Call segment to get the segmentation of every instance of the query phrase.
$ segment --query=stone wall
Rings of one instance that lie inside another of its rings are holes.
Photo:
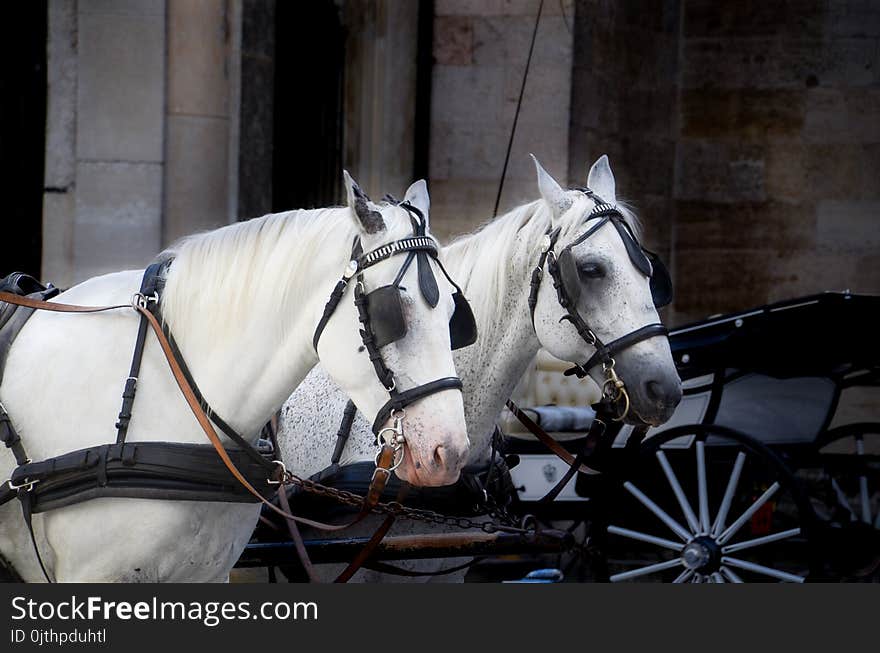
[[[45,185],[60,191],[44,194],[42,275],[58,285],[67,285],[94,275],[144,263],[160,248],[161,232],[165,89],[165,1],[135,1],[116,3],[99,0],[59,0],[49,4],[47,135]]]
[[[665,318],[674,324],[821,290],[880,291],[880,228],[880,6],[855,0],[794,0],[786,2],[687,0],[623,1],[581,0],[577,1],[572,94],[570,164],[572,181],[581,181],[583,166],[603,152],[609,153],[621,196],[630,199],[645,223],[648,243],[671,260],[677,299]]]
[[[671,256],[673,221],[673,186],[677,132],[679,0],[581,0],[576,4],[575,43],[572,77],[572,101],[569,162],[572,185],[584,185],[590,165],[602,154],[608,154],[616,179],[618,196],[633,207],[643,222],[646,244],[668,261]]]
[[[56,0],[49,3],[47,55],[48,82],[43,230],[42,277],[64,287],[105,272],[142,267],[163,247],[186,233],[225,225],[231,218],[237,184],[229,151],[237,151],[234,124],[237,109],[232,91],[237,81],[229,57],[240,11],[239,0]]]
[[[536,0],[436,0],[433,45],[433,68],[429,165],[433,231],[443,238],[473,230],[492,214],[538,6]],[[538,196],[534,167],[528,155],[532,151],[561,183],[568,179],[568,138],[571,86],[573,2],[545,2],[500,208],[501,212]]]
[[[848,288],[864,292],[880,292],[880,81],[880,5],[858,0],[795,0],[770,4],[759,0],[723,3],[706,0],[683,0],[681,119],[675,187],[676,210],[675,253],[678,321],[823,290]]]

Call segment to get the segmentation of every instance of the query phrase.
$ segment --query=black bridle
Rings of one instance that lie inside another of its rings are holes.
[[[407,332],[400,301],[400,282],[413,261],[417,259],[419,286],[423,296],[432,308],[439,302],[439,291],[428,257],[434,260],[455,289],[455,312],[449,325],[453,348],[469,345],[477,338],[472,314],[459,286],[453,281],[438,258],[438,247],[436,241],[426,234],[426,222],[420,210],[405,201],[397,205],[409,212],[413,228],[413,236],[389,243],[363,254],[359,236],[354,242],[349,265],[332,292],[314,334],[313,345],[316,351],[323,331],[339,304],[351,280],[356,278],[354,290],[354,301],[362,327],[359,334],[379,380],[390,396],[388,401],[380,408],[373,422],[372,429],[381,446],[385,432],[392,432],[389,441],[399,452],[404,442],[402,422],[406,407],[425,397],[450,389],[462,390],[462,383],[459,377],[445,377],[404,390],[398,389],[394,373],[384,361],[380,348],[403,337]],[[406,258],[392,284],[367,292],[364,280],[364,271],[370,267],[399,254],[407,254]],[[394,419],[394,427],[383,427],[389,418]]]
[[[577,304],[580,294],[580,282],[571,249],[589,238],[608,223],[613,225],[622,239],[630,259],[638,270],[651,279],[651,288],[655,306],[660,307],[670,303],[672,296],[668,273],[656,255],[642,247],[627,224],[621,211],[614,205],[606,203],[589,188],[578,189],[594,201],[596,206],[584,217],[584,224],[594,219],[599,221],[557,254],[554,249],[562,228],[550,227],[546,233],[539,261],[532,273],[528,303],[533,324],[535,312],[545,264],[552,279],[558,302],[567,312],[559,321],[568,321],[573,325],[582,339],[596,350],[584,364],[577,363],[564,374],[585,377],[593,367],[601,363],[606,378],[602,386],[603,401],[610,404],[625,403],[615,419],[622,421],[629,412],[629,398],[624,382],[616,375],[614,355],[642,341],[659,336],[668,337],[668,330],[660,323],[648,324],[607,343],[601,340],[578,311]]]

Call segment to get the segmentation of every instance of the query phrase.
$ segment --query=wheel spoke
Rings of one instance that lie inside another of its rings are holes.
[[[696,441],[696,448],[698,490],[700,533],[705,534],[709,533],[710,523],[708,501],[708,494],[705,463],[705,441]]]
[[[658,537],[648,534],[612,525],[608,527],[608,532],[614,534],[652,544],[678,552],[683,548],[681,543]]]
[[[859,480],[862,521],[867,524],[871,524],[871,512],[868,488],[867,476],[860,476]]]
[[[618,582],[642,576],[651,574],[678,566],[682,564],[678,558],[658,563],[632,570],[613,575],[609,578],[610,582]]]
[[[691,540],[691,534],[672,518],[655,503],[642,492],[632,482],[628,481],[624,483],[624,488],[628,491],[685,542]]]
[[[849,500],[838,484],[836,479],[832,478],[831,481],[831,485],[839,505],[849,513],[850,521],[858,521],[858,518],[851,506]]]
[[[740,584],[744,582],[738,575],[729,568],[725,566],[721,566],[720,571],[729,581],[736,584]]]
[[[800,527],[789,530],[732,544],[722,547],[722,554],[730,553],[741,550],[757,547],[768,543],[785,539],[799,535],[801,531]]]
[[[667,479],[672,490],[693,533],[698,533],[700,529],[697,519],[669,462],[663,451],[658,449],[656,456]]]
[[[744,513],[717,538],[717,543],[722,545],[732,537],[776,492],[780,487],[779,482],[774,482]]]
[[[861,475],[859,478],[859,485],[860,503],[863,522],[870,525],[872,520],[867,480],[867,476]],[[864,456],[865,452],[863,436],[856,436],[856,448],[858,456]]]
[[[712,528],[712,534],[716,536],[724,530],[728,513],[735,493],[746,456],[744,452],[740,451],[737,455],[722,501],[719,510]]]
[[[723,584],[726,582],[723,577],[719,572],[713,572],[711,575],[712,581],[719,584]]]
[[[731,566],[755,573],[772,577],[785,581],[797,583],[803,583],[805,579],[800,576],[747,561],[726,556],[723,556],[721,560],[722,564]]]
[[[691,569],[685,569],[677,578],[673,580],[673,584],[685,583],[691,580],[691,578],[694,574],[694,571]]]

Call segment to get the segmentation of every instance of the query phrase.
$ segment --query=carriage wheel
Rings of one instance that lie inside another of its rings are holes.
[[[829,523],[826,535],[826,546],[835,571],[845,577],[868,579],[880,569],[880,454],[880,423],[854,423],[829,430],[817,440],[818,454],[826,475],[822,499]]]
[[[601,547],[604,552],[608,581],[617,582],[639,579],[680,583],[803,582],[814,567],[809,538],[814,517],[802,489],[784,463],[769,449],[753,438],[727,428],[707,424],[673,428],[649,439],[642,446],[635,473],[622,480],[621,496],[605,508],[611,514]],[[683,436],[696,436],[688,448],[670,448],[662,446]],[[633,546],[639,551],[632,556]]]
[[[826,463],[825,467],[838,508],[845,511],[848,521],[859,522],[876,529],[880,527],[880,485],[876,476],[878,455],[880,451],[880,424],[868,423],[856,423],[829,430],[817,442],[820,455]],[[850,466],[835,465],[835,461],[839,461],[844,456],[852,459],[855,464]]]

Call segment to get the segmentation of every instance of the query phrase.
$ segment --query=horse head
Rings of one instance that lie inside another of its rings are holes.
[[[445,485],[455,482],[466,459],[469,445],[463,412],[461,384],[456,375],[451,351],[461,338],[461,331],[450,327],[467,320],[468,308],[456,285],[446,274],[439,257],[439,248],[429,232],[430,203],[425,181],[417,181],[408,189],[403,201],[374,203],[346,172],[344,176],[350,214],[358,233],[347,270],[337,289],[342,293],[328,319],[322,318],[315,336],[316,351],[325,370],[373,423],[373,429],[380,439],[400,444],[396,474],[414,485]]]
[[[605,398],[616,405],[619,417],[629,423],[658,425],[669,419],[682,396],[681,385],[657,308],[671,300],[671,283],[666,269],[654,254],[642,248],[638,240],[638,227],[632,214],[617,202],[614,177],[606,156],[602,156],[590,169],[586,188],[566,191],[535,161],[541,195],[551,214],[551,227],[542,243],[539,267],[544,271],[533,284],[533,321],[540,343],[555,357],[576,363],[572,371],[580,376],[588,375],[602,388]]]

